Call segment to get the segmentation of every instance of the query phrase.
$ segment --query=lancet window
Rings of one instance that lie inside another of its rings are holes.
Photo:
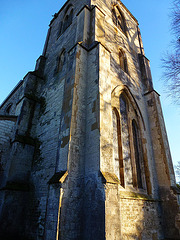
[[[6,113],[4,114],[9,115],[12,108],[12,103],[11,103],[6,107],[5,112]]]
[[[112,17],[113,21],[118,28],[121,29],[126,35],[126,26],[125,19],[123,14],[119,8],[118,6],[114,6],[113,10],[112,11]]]
[[[73,14],[73,6],[70,4],[67,8],[65,12],[65,15],[64,15],[63,19],[60,24],[58,33],[58,37],[63,33],[64,33],[67,28],[72,24]]]
[[[55,75],[60,72],[61,72],[65,63],[66,54],[65,50],[62,50],[59,56],[57,56],[56,63],[55,72],[54,70],[54,75]]]
[[[136,121],[133,118],[132,123],[133,140],[134,154],[135,162],[136,166],[137,182],[138,189],[139,188],[143,188],[142,181],[141,163],[141,150],[140,139],[139,132]]]
[[[122,151],[121,136],[120,121],[120,117],[118,112],[116,108],[114,108],[113,111],[113,137],[114,155],[113,153],[115,173],[117,177],[118,177],[120,181],[122,186],[124,187],[124,169],[123,162]]]
[[[58,61],[57,72],[60,72],[62,69],[65,62],[65,50],[63,50],[60,55]]]
[[[120,67],[124,72],[128,73],[127,60],[125,52],[121,49],[119,51],[119,63]]]
[[[132,186],[138,189],[146,189],[146,174],[144,169],[143,150],[142,146],[139,119],[137,112],[134,107],[134,106],[126,95],[125,93],[121,93],[119,99],[119,109],[117,103],[113,110],[113,114],[112,112],[113,120],[113,149],[114,155],[113,153],[114,163],[114,170],[116,175],[120,180],[122,187]]]

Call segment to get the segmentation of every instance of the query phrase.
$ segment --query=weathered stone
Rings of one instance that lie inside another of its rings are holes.
[[[35,71],[29,72],[4,101],[0,107],[0,239],[47,240],[126,240],[143,239],[141,240],[180,239],[180,214],[177,196],[180,192],[176,187],[173,167],[158,93],[153,88],[149,62],[145,55],[137,20],[120,1],[94,0],[69,0],[54,17],[50,25],[42,56],[39,57],[36,63]]]

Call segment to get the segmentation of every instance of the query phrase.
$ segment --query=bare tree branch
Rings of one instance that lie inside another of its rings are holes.
[[[172,48],[172,52],[167,52],[163,58],[162,59],[162,67],[164,68],[163,77],[167,86],[169,94],[177,104],[180,104],[180,0],[174,0],[173,2],[173,6],[171,16],[171,28],[173,35],[173,40],[171,44]]]

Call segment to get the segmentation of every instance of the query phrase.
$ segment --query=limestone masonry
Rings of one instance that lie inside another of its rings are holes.
[[[158,93],[154,90],[151,75],[149,61],[145,55],[137,20],[123,4],[120,0],[69,0],[64,5],[54,16],[50,24],[43,52],[37,61],[35,69],[24,77],[4,101],[0,107],[0,240],[135,240],[171,240],[180,239],[180,214],[178,200],[180,192],[176,186],[173,167],[162,112]]]

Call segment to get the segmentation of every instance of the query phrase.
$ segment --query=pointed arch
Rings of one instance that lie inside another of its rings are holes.
[[[112,94],[112,106],[118,107],[118,101],[120,105],[119,108],[120,115],[121,137],[122,148],[124,167],[124,180],[126,185],[132,184],[135,188],[140,189],[147,190],[148,194],[151,194],[152,190],[150,179],[150,174],[148,164],[147,152],[146,148],[145,131],[146,130],[143,118],[139,106],[128,87],[124,85],[118,85],[113,89]],[[130,184],[131,178],[132,180]]]
[[[5,109],[4,111],[5,115],[9,115],[11,111],[12,107],[13,104],[11,103],[9,103]]]
[[[126,35],[126,23],[124,15],[120,9],[118,5],[114,5],[113,9],[112,10],[112,19],[114,23],[118,28],[122,30],[125,35]]]
[[[119,85],[115,87],[112,91],[112,103],[113,107],[116,101],[117,102],[119,98],[119,97],[123,92],[123,96],[127,99],[129,100],[137,114],[138,118],[141,119],[142,124],[145,131],[145,125],[143,117],[138,104],[136,100],[130,90],[128,86],[124,85]]]
[[[56,37],[58,37],[65,32],[68,27],[72,24],[73,16],[73,5],[71,4],[69,4],[66,9],[64,15],[64,16],[61,22],[60,23],[58,32],[58,36]]]
[[[120,67],[124,72],[128,73],[128,68],[126,55],[124,50],[121,48],[119,51],[119,63]]]
[[[63,48],[59,55],[57,56],[56,61],[56,66],[54,72],[54,76],[58,73],[62,71],[63,69],[64,63],[65,65],[66,57],[66,52],[64,48]]]
[[[59,73],[61,71],[65,62],[65,50],[64,48],[59,56],[57,70]]]

